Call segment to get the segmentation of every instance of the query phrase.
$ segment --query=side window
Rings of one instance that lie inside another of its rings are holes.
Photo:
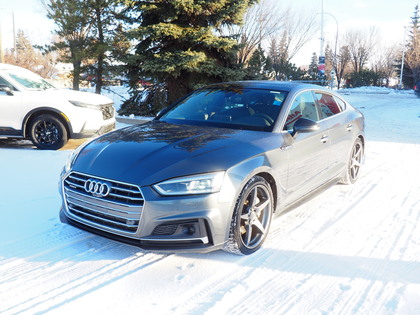
[[[0,85],[4,85],[9,86],[12,90],[16,90],[9,82],[0,76]]]
[[[346,108],[346,103],[341,99],[337,97],[334,97],[334,99],[335,99],[337,103],[340,108],[341,112],[345,110]]]
[[[335,98],[331,95],[324,93],[319,92],[315,92],[315,96],[317,100],[320,110],[320,112],[322,119],[325,118],[332,116],[341,112],[342,108],[338,105]]]
[[[293,129],[295,122],[300,118],[305,118],[313,120],[318,122],[319,118],[318,113],[316,107],[315,100],[311,91],[307,91],[300,94],[296,97],[292,103],[292,105],[287,117],[284,129],[289,130]]]

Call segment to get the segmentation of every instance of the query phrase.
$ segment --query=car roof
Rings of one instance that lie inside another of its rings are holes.
[[[256,81],[249,80],[251,81],[239,81],[219,83],[210,85],[207,87],[216,88],[236,87],[245,88],[251,88],[268,89],[285,91],[289,92],[293,90],[308,89],[313,89],[328,90],[323,87],[318,85],[305,83],[301,82],[285,81],[281,81],[265,80]]]
[[[8,64],[2,63],[0,63],[0,70],[4,70],[19,69],[23,69],[20,67]]]

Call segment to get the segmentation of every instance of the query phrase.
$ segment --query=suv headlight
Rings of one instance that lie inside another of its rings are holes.
[[[196,175],[176,178],[164,181],[157,184],[153,185],[153,188],[158,191],[162,195],[184,195],[201,194],[214,193],[219,191],[222,185],[225,172],[219,172]]]
[[[102,108],[99,105],[91,104],[79,101],[69,100],[70,103],[76,106],[80,107],[94,109],[99,110]]]

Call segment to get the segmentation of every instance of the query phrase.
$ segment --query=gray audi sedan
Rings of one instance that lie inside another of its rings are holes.
[[[112,132],[95,139],[74,151],[62,172],[60,189],[63,200],[60,216],[61,221],[104,236],[154,251],[184,251],[205,252],[220,249],[239,254],[252,254],[260,248],[267,236],[273,216],[293,207],[304,199],[336,183],[352,184],[358,179],[364,155],[364,116],[340,96],[319,86],[296,83],[272,81],[244,81],[212,85],[195,91],[161,112],[155,119],[145,124],[132,126]]]

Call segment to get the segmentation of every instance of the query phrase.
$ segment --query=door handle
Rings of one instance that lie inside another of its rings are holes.
[[[326,143],[329,137],[327,135],[323,135],[320,141],[323,143]]]
[[[353,128],[353,125],[352,124],[348,124],[346,130],[350,132]]]

